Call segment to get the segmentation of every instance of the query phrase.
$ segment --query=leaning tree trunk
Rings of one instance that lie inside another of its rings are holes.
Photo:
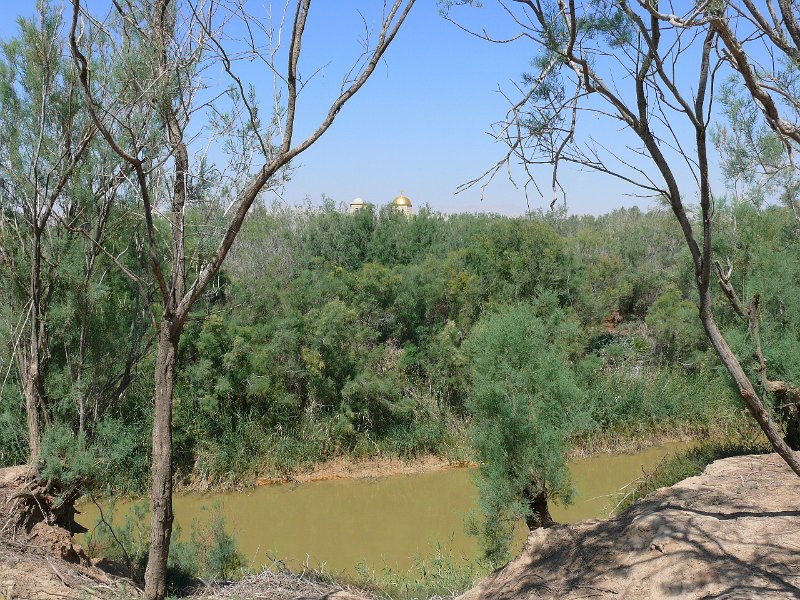
[[[758,423],[775,450],[796,474],[800,477],[800,460],[787,444],[782,433],[760,399],[752,383],[721,333],[713,317],[711,310],[711,296],[707,290],[700,296],[700,316],[708,337],[717,353],[734,381],[749,411]]]
[[[158,349],[155,370],[155,403],[152,436],[152,488],[151,493],[152,511],[149,553],[145,579],[145,593],[148,600],[163,600],[166,592],[166,572],[173,518],[172,501],[172,409],[174,377],[180,329],[171,318],[164,317],[160,326],[158,338]]]

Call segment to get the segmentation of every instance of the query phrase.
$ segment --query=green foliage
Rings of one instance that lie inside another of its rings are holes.
[[[86,492],[105,493],[112,490],[121,491],[139,490],[142,482],[148,474],[147,455],[140,452],[141,441],[133,430],[120,421],[109,419],[98,424],[94,438],[90,440],[86,432],[75,433],[73,429],[63,424],[56,423],[45,431],[40,458],[41,467],[40,474],[46,480],[51,480],[62,488],[77,487]]]
[[[245,558],[237,551],[234,537],[225,529],[225,521],[221,514],[221,507],[218,503],[209,508],[203,508],[213,513],[205,524],[201,525],[196,521],[192,523],[191,540],[191,547],[194,552],[194,562],[197,567],[197,571],[203,578],[222,579],[229,579],[239,574],[245,566]]]
[[[458,215],[447,219],[424,209],[410,220],[389,210],[343,214],[329,200],[321,208],[290,216],[279,211],[253,215],[242,232],[244,248],[234,254],[213,305],[198,307],[198,318],[187,324],[180,351],[181,373],[175,401],[176,453],[180,470],[214,481],[234,479],[237,473],[254,471],[259,462],[281,470],[272,457],[283,456],[285,469],[342,452],[386,451],[407,456],[430,451],[460,454],[458,425],[463,417],[468,371],[461,343],[485,308],[520,300],[549,289],[548,300],[558,306],[577,293],[578,267],[563,239],[543,220]],[[280,254],[272,254],[262,275],[257,274],[257,240],[274,239]],[[582,345],[575,330],[569,336],[575,348]]]
[[[702,431],[726,427],[742,419],[737,398],[717,372],[697,323],[690,294],[691,279],[670,214],[625,209],[599,218],[549,214],[520,219],[487,216],[423,214],[397,220],[390,212],[342,214],[330,204],[298,213],[275,208],[257,211],[245,224],[240,242],[212,291],[201,300],[182,337],[175,400],[175,458],[179,475],[206,484],[228,484],[265,472],[281,477],[300,467],[342,453],[411,456],[431,452],[466,458],[464,427],[472,358],[463,346],[483,317],[536,299],[537,316],[563,353],[591,417],[572,438],[581,444],[672,429]],[[132,341],[131,324],[138,309],[135,288],[110,265],[103,282],[90,286],[89,345],[81,386],[76,385],[74,357],[79,343],[81,246],[76,244],[61,263],[66,293],[55,296],[50,318],[53,346],[45,380],[58,436],[69,430],[77,441],[77,400],[82,394],[97,405],[100,418],[88,428],[78,446],[97,460],[90,484],[99,490],[141,491],[147,477],[153,357],[146,332],[141,343]],[[789,380],[800,375],[797,274],[797,231],[787,210],[720,203],[718,217],[736,222],[735,235],[718,235],[715,252],[732,258],[736,288],[762,296],[762,336],[773,374]],[[15,368],[0,398],[1,454],[7,465],[24,460],[26,440]],[[130,373],[131,384],[119,398],[111,394],[119,378],[118,357],[142,349],[146,352]],[[743,331],[722,301],[718,313],[727,332]],[[747,355],[748,339],[733,334],[732,339]],[[55,464],[68,465],[64,442]],[[0,314],[2,324],[18,318],[13,311]],[[614,317],[613,330],[600,325]]]
[[[475,582],[493,570],[494,566],[486,561],[457,555],[450,548],[437,544],[436,548],[426,556],[418,555],[413,557],[411,567],[406,571],[398,571],[386,565],[379,571],[370,570],[364,563],[357,565],[354,585],[359,588],[367,588],[393,600],[415,600],[439,597],[454,597],[471,588]]]
[[[722,172],[725,179],[733,184],[733,191],[737,198],[759,207],[776,198],[788,206],[795,205],[800,197],[800,180],[783,143],[764,121],[761,110],[737,79],[731,78],[721,88],[719,99],[726,122],[717,124],[712,133],[712,140],[720,153]]]
[[[608,372],[584,370],[584,376],[590,378],[591,383],[584,379],[587,392],[587,408],[590,412],[592,427],[582,435],[587,439],[619,436],[623,438],[634,439],[654,433],[671,434],[682,431],[724,434],[728,429],[748,420],[726,375],[718,371],[705,368],[689,373],[681,369],[663,369],[651,367],[623,368]]]
[[[8,384],[0,395],[0,466],[11,466],[25,463],[28,456],[28,441],[25,414],[23,408],[24,404],[17,388]]]
[[[47,480],[52,480],[64,487],[80,485],[91,478],[99,458],[95,447],[88,447],[86,434],[82,432],[76,435],[71,429],[63,425],[55,425],[46,431],[42,441],[41,461],[43,465],[41,472],[42,477]]]
[[[141,577],[146,566],[149,543],[149,530],[148,526],[149,504],[145,501],[135,503],[125,512],[123,522],[119,524],[114,523],[117,515],[116,505],[113,500],[105,510],[100,507],[100,516],[97,523],[92,527],[86,535],[86,543],[87,551],[91,556],[108,558],[125,566],[130,573]],[[176,534],[175,540],[179,539]]]
[[[196,582],[197,578],[218,580],[231,578],[240,574],[245,566],[244,557],[237,551],[234,539],[226,529],[224,519],[219,512],[219,505],[204,509],[215,513],[204,524],[196,519],[192,522],[189,540],[181,540],[182,531],[179,525],[175,526],[171,543],[168,567],[168,588],[171,594],[177,593]],[[102,556],[124,565],[134,578],[142,582],[147,561],[149,546],[149,507],[147,502],[134,503],[125,513],[121,523],[116,523],[118,511],[113,503],[101,513],[101,517],[87,535],[87,550],[91,556]]]
[[[20,391],[29,372],[25,365],[36,364],[41,380],[34,383],[41,392],[39,421],[53,424],[52,431],[45,432],[45,471],[68,485],[100,482],[117,487],[141,486],[142,468],[119,470],[121,457],[138,454],[133,463],[146,456],[139,444],[136,419],[145,412],[139,396],[126,406],[124,392],[140,378],[139,361],[147,352],[146,316],[142,314],[142,291],[130,282],[97,247],[97,243],[132,271],[138,270],[131,219],[123,200],[110,208],[111,175],[116,169],[107,147],[91,136],[91,118],[82,108],[82,95],[77,92],[77,73],[71,60],[61,49],[66,46],[63,11],[49,2],[38,2],[36,17],[18,19],[16,37],[0,42],[0,191],[0,339],[4,340],[0,349],[0,430],[21,422]],[[19,434],[0,436],[0,462],[24,462],[27,451]],[[30,324],[38,322],[38,356],[32,356]],[[69,214],[70,229],[58,221]],[[94,243],[82,235],[91,231]],[[105,84],[99,71],[95,82]]]
[[[696,305],[682,298],[680,293],[676,287],[668,286],[648,309],[646,322],[654,340],[655,352],[664,361],[669,364],[679,363],[688,364],[695,362],[706,346],[706,342],[699,318]]]
[[[585,422],[582,395],[569,366],[559,331],[564,315],[542,303],[538,305],[522,304],[505,307],[487,315],[476,326],[466,343],[472,358],[472,381],[467,406],[473,418],[470,435],[479,464],[480,476],[478,480],[480,519],[476,526],[486,558],[498,562],[506,557],[510,540],[518,519],[530,519],[533,515],[532,499],[543,491],[548,499],[569,503],[572,492],[567,468],[568,438]]]
[[[565,357],[591,417],[572,438],[578,443],[648,434],[653,431],[714,429],[714,414],[722,414],[721,429],[740,420],[738,400],[713,367],[690,300],[691,272],[684,267],[678,233],[666,213],[625,210],[597,218],[549,214],[520,219],[487,216],[423,214],[397,220],[390,212],[342,214],[330,204],[308,211],[259,210],[248,219],[229,263],[189,320],[181,343],[174,412],[174,447],[179,476],[209,485],[233,483],[266,472],[281,477],[300,467],[341,453],[413,456],[430,452],[466,458],[465,429],[472,357],[463,346],[483,317],[535,301],[537,317]],[[54,344],[45,380],[57,433],[77,437],[77,402],[82,394],[97,405],[100,418],[86,430],[80,447],[98,460],[90,484],[99,490],[141,491],[148,474],[153,349],[131,339],[132,315],[142,308],[130,283],[111,268],[101,284],[90,286],[89,345],[81,386],[76,385],[74,360],[82,294],[69,292],[54,298],[50,320]],[[800,370],[796,314],[800,314],[796,253],[797,235],[788,212],[720,203],[718,214],[737,222],[736,237],[718,235],[716,251],[733,259],[736,288],[762,294],[762,336],[773,373],[791,380]],[[7,465],[24,459],[26,445],[16,369],[12,369],[0,401],[0,426],[10,433],[0,438],[0,451]],[[147,350],[130,374],[131,382],[123,395],[113,396],[120,355]],[[82,249],[77,244],[62,263],[67,290],[80,278]],[[731,332],[742,328],[721,302],[720,321]],[[747,351],[748,340],[734,335],[731,339]],[[14,312],[0,314],[3,324],[15,319]],[[68,465],[63,445],[58,464]],[[349,242],[340,245],[339,226]],[[767,241],[762,253],[756,240]]]

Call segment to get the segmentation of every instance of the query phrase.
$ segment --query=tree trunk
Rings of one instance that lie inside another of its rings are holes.
[[[30,356],[23,386],[23,393],[25,400],[27,420],[29,451],[29,464],[34,465],[39,457],[40,451],[40,425],[39,414],[40,396],[38,386],[35,384],[38,379],[38,366],[34,358]]]
[[[525,498],[531,508],[532,512],[526,519],[526,523],[529,529],[532,530],[542,527],[552,527],[555,523],[549,512],[546,490],[533,490],[529,488],[525,490]]]
[[[36,225],[33,226],[33,250],[31,263],[29,295],[31,304],[30,323],[29,330],[30,334],[28,354],[23,360],[25,367],[23,373],[23,394],[25,398],[29,441],[29,464],[35,465],[40,453],[41,425],[39,411],[44,409],[42,377],[42,346],[41,341],[42,327],[40,311],[41,307],[41,233]]]
[[[758,423],[775,450],[796,474],[800,477],[800,461],[797,454],[792,451],[784,440],[783,435],[761,401],[754,387],[719,330],[711,312],[711,296],[707,289],[700,297],[700,316],[708,337],[720,358],[733,379],[749,411]]]
[[[155,370],[155,404],[152,437],[152,486],[151,495],[152,511],[149,554],[145,577],[145,593],[148,600],[164,600],[166,588],[166,572],[173,518],[172,503],[172,411],[173,389],[178,343],[180,334],[179,329],[171,318],[163,317],[158,336],[158,349]]]
[[[78,406],[79,424],[78,431],[82,433],[86,431],[87,409],[87,401],[83,383],[83,373],[85,369],[88,319],[88,290],[89,278],[91,273],[89,270],[84,280],[84,285],[82,290],[83,296],[81,300],[81,318],[79,340],[79,346],[77,364],[75,370],[75,381],[78,392]]]

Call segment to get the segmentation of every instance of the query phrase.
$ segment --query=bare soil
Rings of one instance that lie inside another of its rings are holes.
[[[458,600],[582,598],[648,599],[753,598],[800,598],[800,481],[776,454],[728,458],[711,464],[701,476],[689,478],[671,487],[657,491],[611,520],[588,520],[576,524],[536,530],[530,534],[522,555],[480,582]]]
[[[142,596],[131,580],[111,574],[120,567],[106,561],[90,561],[80,546],[72,543],[72,534],[63,521],[64,514],[72,518],[72,506],[66,511],[58,509],[66,508],[36,480],[28,466],[0,468],[0,600],[20,599],[31,600],[49,599],[136,598]]]
[[[311,469],[294,473],[290,479],[285,479],[270,477],[261,477],[256,480],[256,485],[267,485],[291,482],[302,483],[331,480],[371,478],[415,474],[441,470],[451,468],[474,466],[470,463],[450,461],[444,458],[431,455],[408,460],[386,457],[375,457],[355,460],[346,456],[338,457],[316,465]]]

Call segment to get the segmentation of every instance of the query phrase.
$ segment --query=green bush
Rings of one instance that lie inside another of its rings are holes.
[[[0,396],[0,467],[19,465],[28,461],[28,442],[26,417],[23,409],[24,405],[16,385],[5,385]]]
[[[84,492],[106,493],[112,491],[132,491],[139,490],[149,471],[147,453],[141,453],[136,430],[115,419],[106,419],[98,424],[92,438],[85,432],[75,433],[68,425],[57,423],[45,430],[42,440],[40,459],[42,477],[53,482],[63,490],[74,486]]]
[[[193,519],[189,540],[183,540],[180,526],[176,524],[173,532],[168,561],[168,592],[174,594],[194,583],[197,578],[218,580],[231,578],[241,574],[245,566],[245,560],[236,547],[234,537],[226,530],[224,518],[219,513],[219,505],[209,509],[217,512],[205,525]],[[101,509],[101,517],[87,535],[87,550],[91,556],[108,558],[125,566],[133,577],[139,581],[143,581],[149,547],[149,504],[144,501],[132,505],[125,513],[121,524],[116,524],[118,514],[113,501],[105,510]]]
[[[197,520],[193,521],[190,540],[196,571],[200,576],[217,580],[224,579],[229,579],[241,573],[245,566],[244,556],[238,552],[234,537],[226,530],[224,517],[220,514],[221,505],[217,503],[210,508],[204,506],[203,510],[209,510],[214,513],[205,525],[201,525]]]
[[[426,556],[419,555],[413,556],[412,565],[407,571],[399,571],[388,566],[378,571],[372,570],[364,564],[357,565],[354,585],[359,588],[366,588],[393,600],[421,600],[436,597],[454,597],[473,587],[475,583],[494,569],[494,565],[486,561],[454,554],[451,548],[437,544],[436,549]]]
[[[52,480],[58,487],[63,488],[89,484],[95,475],[95,470],[100,460],[99,452],[96,447],[89,444],[85,432],[75,434],[70,427],[60,424],[56,424],[46,430],[42,438],[40,459],[41,465],[40,474],[46,480]]]
[[[125,566],[131,575],[141,580],[146,566],[149,543],[149,504],[145,501],[135,503],[125,513],[122,523],[117,525],[118,515],[116,505],[113,498],[105,508],[98,504],[100,515],[97,522],[86,535],[86,548],[90,556],[107,558]],[[177,540],[177,532],[172,539]]]
[[[702,357],[702,353],[708,346],[698,315],[698,309],[696,305],[682,297],[679,290],[673,286],[669,286],[652,304],[647,313],[646,322],[653,335],[656,355],[663,361],[669,364],[681,363],[686,364],[692,364]]]
[[[472,531],[478,534],[486,558],[498,563],[506,557],[515,526],[520,519],[525,519],[531,527],[542,524],[550,517],[545,508],[548,501],[570,502],[572,491],[567,466],[568,440],[585,422],[582,397],[567,359],[559,329],[563,321],[557,309],[548,305],[519,304],[502,308],[486,316],[479,322],[465,344],[472,359],[472,384],[467,400],[467,407],[473,419],[469,434],[478,462],[479,516],[473,520]]]
[[[640,437],[649,433],[677,434],[682,432],[701,431],[721,434],[747,420],[742,406],[726,376],[714,370],[704,369],[690,374],[682,370],[661,368],[644,365],[632,369],[625,367],[606,372],[595,363],[593,371],[589,368],[583,370],[584,384],[587,394],[587,409],[591,416],[592,429],[584,433],[589,437],[624,435]]]

